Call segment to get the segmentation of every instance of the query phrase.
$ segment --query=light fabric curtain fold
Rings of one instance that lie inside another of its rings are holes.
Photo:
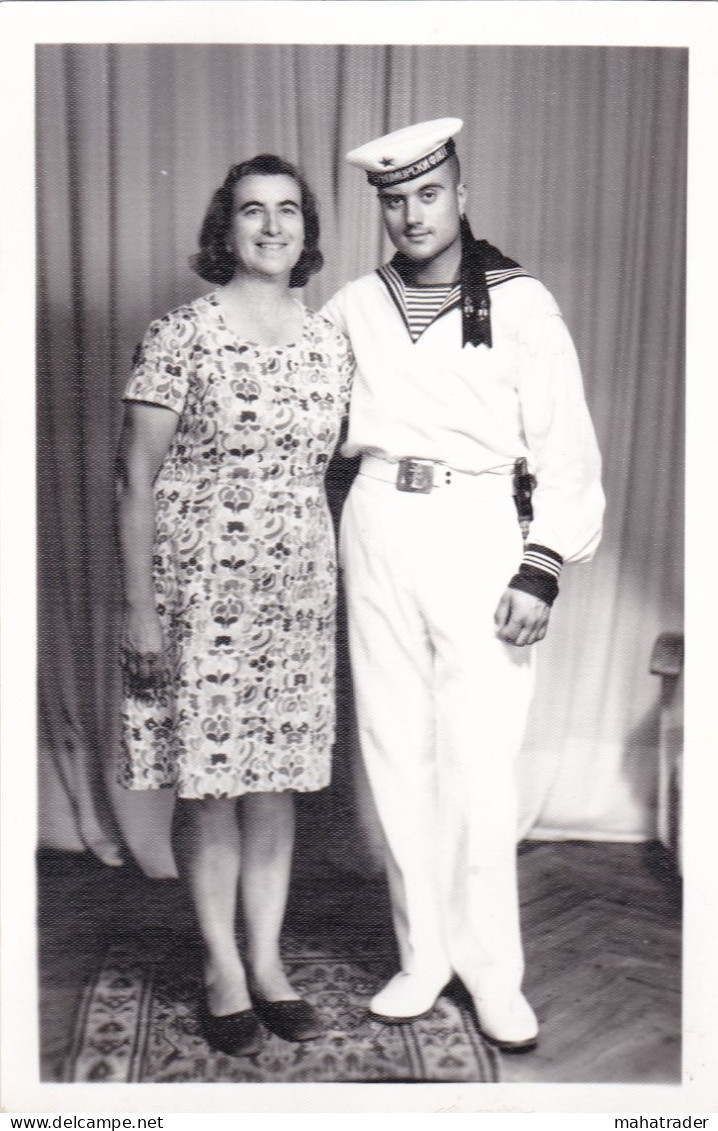
[[[41,834],[43,842],[66,848],[89,847],[109,863],[117,861],[122,837],[151,874],[172,873],[168,835],[172,795],[127,795],[112,784],[112,762],[117,746],[117,571],[113,532],[113,463],[124,388],[134,347],[151,319],[207,289],[187,265],[208,200],[232,163],[259,152],[276,152],[302,166],[319,199],[326,267],[306,288],[305,301],[316,308],[340,285],[391,255],[371,189],[343,159],[345,151],[380,133],[425,118],[457,115],[466,121],[459,143],[473,230],[519,261],[553,291],[575,339],[604,460],[608,508],[604,543],[594,564],[566,571],[540,660],[539,689],[519,766],[525,830],[535,836],[637,838],[653,836],[658,689],[647,670],[657,632],[682,628],[684,270],[687,84],[687,52],[677,49],[570,47],[175,45],[44,45],[37,53],[38,298],[38,454],[41,730]]]

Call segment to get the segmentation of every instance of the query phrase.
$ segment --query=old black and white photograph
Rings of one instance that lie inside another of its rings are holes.
[[[413,1109],[429,1084],[461,1098],[454,1110],[491,1111],[497,1086],[622,1087],[636,1109],[713,1111],[716,1097],[680,1099],[704,1031],[692,1015],[691,937],[683,906],[706,890],[690,839],[686,777],[700,794],[705,731],[686,743],[684,682],[700,665],[686,628],[686,386],[706,369],[686,322],[690,151],[692,46],[659,37],[526,41],[482,35],[482,19],[501,9],[602,9],[604,5],[352,4],[351,32],[341,34],[341,3],[230,3],[202,4],[16,5],[69,10],[68,34],[37,35],[32,47],[29,153],[33,227],[23,263],[35,342],[13,343],[17,380],[32,386],[33,482],[24,483],[34,544],[23,569],[34,578],[24,644],[38,689],[22,726],[29,826],[17,843],[33,846],[27,967],[35,1047],[25,1096],[64,1095],[61,1111],[112,1109],[193,1111],[193,1087],[216,1087],[230,1110],[260,1110],[257,1085],[344,1085],[330,1110]],[[586,1100],[585,1111],[623,1111],[621,1100]],[[709,490],[697,505],[701,525],[714,522]],[[127,35],[112,20],[101,8],[127,9]],[[514,1110],[541,1111],[547,1100],[518,1100]],[[181,21],[161,34],[158,8]],[[38,1097],[12,1109],[46,1111]],[[607,7],[675,10],[663,3]],[[98,19],[82,33],[81,7]]]

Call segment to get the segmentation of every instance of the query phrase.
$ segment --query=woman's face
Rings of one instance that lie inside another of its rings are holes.
[[[235,187],[235,209],[230,236],[232,249],[243,273],[272,278],[289,275],[301,256],[304,246],[304,220],[302,212],[300,187],[292,177],[285,175],[268,175],[254,174],[242,178]]]

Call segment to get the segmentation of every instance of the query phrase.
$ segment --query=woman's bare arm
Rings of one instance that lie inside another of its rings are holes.
[[[153,484],[176,431],[179,418],[176,413],[166,407],[130,401],[126,406],[118,459],[118,528],[122,566],[124,609],[123,660],[129,675],[144,684],[158,683],[164,670],[164,642],[160,622],[156,611],[152,567],[155,521]]]

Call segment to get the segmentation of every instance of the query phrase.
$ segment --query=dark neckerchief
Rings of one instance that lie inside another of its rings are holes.
[[[505,256],[495,247],[484,240],[475,240],[467,218],[461,217],[461,240],[462,250],[460,272],[462,324],[462,347],[468,344],[476,346],[483,344],[491,349],[492,341],[489,289],[510,279],[529,275],[516,261]],[[414,285],[417,263],[398,252],[391,261],[391,265],[407,285]]]

